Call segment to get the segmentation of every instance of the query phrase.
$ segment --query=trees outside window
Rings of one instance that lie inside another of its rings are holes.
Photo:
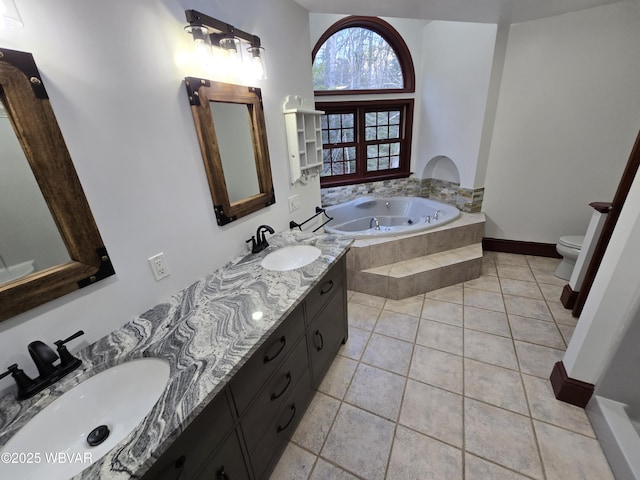
[[[387,23],[375,17],[347,17],[332,25],[319,40],[313,52],[313,71],[315,96],[337,95],[379,94],[381,100],[316,102],[316,108],[326,111],[322,119],[323,151],[323,168],[321,174],[321,186],[343,185],[370,181],[409,176],[411,137],[413,110],[413,99],[401,98],[387,98],[389,93],[415,92],[415,76],[409,51],[399,34]]]

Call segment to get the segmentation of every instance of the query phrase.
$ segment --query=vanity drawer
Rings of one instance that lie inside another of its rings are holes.
[[[248,450],[252,450],[256,445],[262,434],[279,409],[288,399],[295,385],[297,385],[303,375],[309,375],[306,342],[302,338],[297,344],[293,352],[284,362],[280,368],[267,382],[264,388],[257,396],[255,400],[242,417],[241,423]]]
[[[343,269],[345,258],[343,257],[338,263],[333,266],[329,272],[323,277],[312,291],[308,295],[305,300],[306,315],[307,323],[310,324],[329,299],[333,293],[339,290],[343,280]]]
[[[205,467],[204,467],[193,480],[235,480],[248,479],[249,477],[242,450],[236,431],[234,430],[212,456]]]
[[[261,440],[252,452],[250,451],[250,457],[256,479],[268,478],[270,471],[274,466],[275,462],[291,437],[302,417],[314,393],[311,387],[309,375],[306,371],[289,398],[268,428]]]
[[[243,412],[264,383],[279,367],[284,359],[290,354],[299,338],[303,335],[305,329],[304,318],[302,308],[298,306],[248,361],[234,377],[231,383],[231,389],[237,410],[239,415]]]
[[[225,390],[216,397],[180,435],[176,440],[161,456],[144,476],[144,480],[164,480],[184,478],[192,478],[195,474],[205,463],[213,450],[233,427],[233,419],[231,410],[228,404]]]

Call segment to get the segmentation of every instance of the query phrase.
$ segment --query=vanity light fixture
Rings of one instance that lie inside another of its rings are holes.
[[[209,57],[205,62],[224,63],[216,66],[235,73],[240,73],[243,68],[247,69],[253,78],[261,80],[267,78],[264,60],[264,49],[261,45],[260,37],[238,29],[231,25],[209,16],[193,10],[186,10],[185,13],[188,24],[184,29],[193,36],[197,57]],[[246,51],[252,56],[250,61],[244,68],[242,58],[243,54],[242,41],[249,45]]]
[[[8,28],[22,27],[23,23],[14,1],[15,0],[0,0],[0,30]]]

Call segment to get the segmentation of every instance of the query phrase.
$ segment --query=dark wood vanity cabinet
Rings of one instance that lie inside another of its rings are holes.
[[[267,479],[272,471],[342,343],[347,340],[346,266],[344,256],[320,281],[304,300],[269,337],[231,380],[229,384],[198,416],[144,476],[145,480],[167,479],[256,480]]]

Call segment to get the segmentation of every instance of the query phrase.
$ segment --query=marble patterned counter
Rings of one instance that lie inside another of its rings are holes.
[[[140,357],[156,357],[164,359],[170,363],[170,378],[167,387],[150,413],[138,427],[106,455],[74,478],[79,479],[121,479],[140,478],[189,424],[227,384],[231,378],[304,298],[325,274],[348,250],[353,240],[342,236],[289,231],[268,237],[270,247],[262,252],[237,258],[222,268],[195,283],[76,354],[83,362],[82,366],[61,381],[30,399],[18,403],[12,394],[0,398],[0,448],[26,423],[37,413],[76,384],[112,366]],[[321,256],[307,266],[284,272],[266,270],[259,264],[265,256],[279,247],[296,244],[313,245],[321,249]]]

